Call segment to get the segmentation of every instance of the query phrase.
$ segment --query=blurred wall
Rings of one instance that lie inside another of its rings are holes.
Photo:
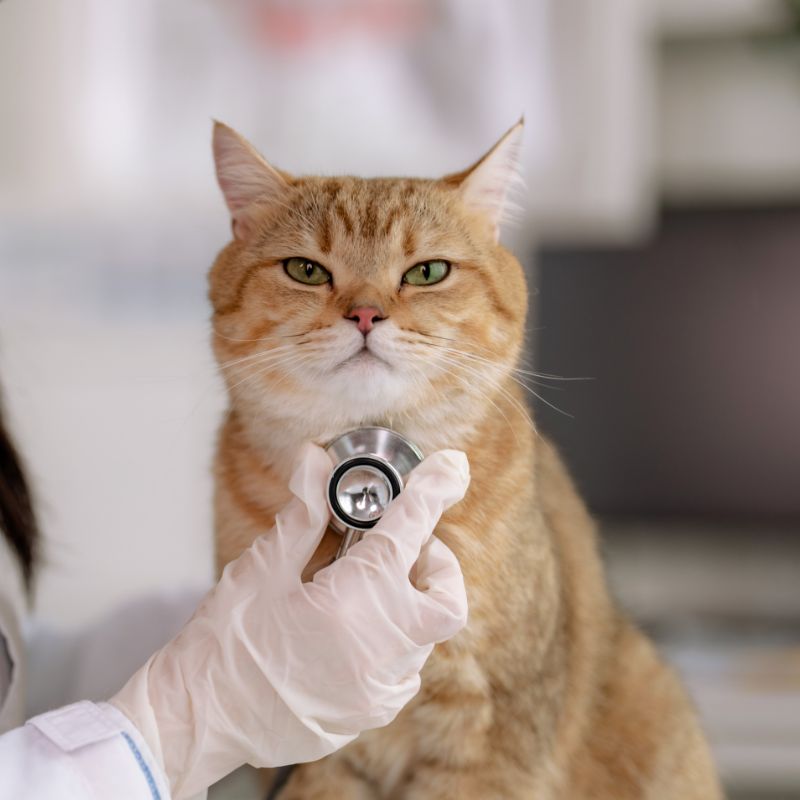
[[[210,462],[213,438],[224,402],[209,353],[205,272],[229,234],[229,221],[214,180],[209,141],[213,116],[234,125],[280,167],[299,172],[435,175],[462,168],[477,159],[521,114],[526,115],[523,209],[505,237],[528,265],[538,236],[555,227],[600,230],[614,236],[641,230],[649,215],[646,169],[651,72],[647,37],[650,9],[636,0],[610,0],[600,8],[593,0],[499,0],[490,4],[457,0],[296,0],[74,0],[4,0],[0,7],[0,369],[13,420],[36,483],[47,542],[47,559],[39,588],[38,611],[43,619],[62,625],[80,625],[130,596],[166,585],[207,581],[210,576]]]
[[[541,372],[592,378],[584,382],[548,382],[561,390],[536,387],[545,398],[574,416],[569,417],[537,403],[537,416],[542,428],[557,440],[592,508],[597,512],[762,517],[800,514],[800,450],[798,345],[800,341],[800,207],[787,208],[678,210],[665,213],[657,234],[644,245],[622,248],[549,249],[540,254],[540,293],[536,363]]]

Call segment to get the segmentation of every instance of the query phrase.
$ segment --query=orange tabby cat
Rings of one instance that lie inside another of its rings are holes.
[[[521,123],[469,170],[437,180],[293,177],[270,166],[233,130],[217,123],[213,138],[218,178],[232,216],[234,238],[219,255],[210,275],[215,351],[230,393],[230,411],[220,434],[216,466],[217,555],[220,568],[268,528],[288,498],[287,481],[294,454],[306,439],[324,443],[343,431],[363,425],[385,425],[402,432],[425,452],[456,447],[468,453],[473,479],[466,499],[446,514],[435,532],[459,556],[471,602],[468,627],[450,642],[438,646],[425,667],[420,693],[389,727],[363,734],[356,742],[324,760],[297,768],[280,794],[282,800],[564,798],[601,800],[719,798],[721,791],[696,717],[676,677],[659,659],[651,644],[621,615],[609,597],[596,547],[595,529],[554,449],[533,430],[513,374],[522,346],[527,300],[521,265],[498,242],[498,228],[514,170]],[[311,569],[327,562],[339,539],[329,531]]]

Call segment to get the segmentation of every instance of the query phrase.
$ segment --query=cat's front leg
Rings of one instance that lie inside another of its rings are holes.
[[[379,796],[371,784],[355,772],[346,759],[333,755],[316,762],[299,765],[294,768],[285,786],[277,795],[277,800],[378,800]]]

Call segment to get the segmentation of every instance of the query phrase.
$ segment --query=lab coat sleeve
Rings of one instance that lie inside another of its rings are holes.
[[[170,800],[168,781],[137,729],[122,713],[109,704],[83,701],[34,717],[24,725],[0,736],[0,797],[18,800],[41,800],[46,797],[70,800]]]

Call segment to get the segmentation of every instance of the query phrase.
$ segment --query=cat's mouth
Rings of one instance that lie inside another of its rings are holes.
[[[378,365],[388,368],[392,366],[385,360],[379,356],[365,344],[358,351],[341,362],[337,365],[337,369],[353,366],[367,366]]]

